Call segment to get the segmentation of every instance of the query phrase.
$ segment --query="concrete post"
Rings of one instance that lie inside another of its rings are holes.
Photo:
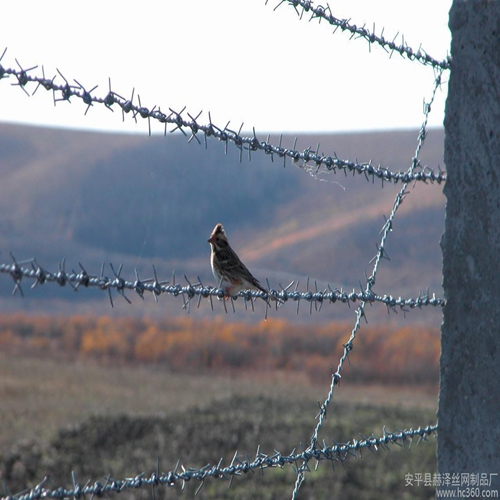
[[[482,485],[483,489],[496,490],[500,498],[500,0],[454,0],[450,13],[449,25],[452,32],[452,63],[445,119],[445,161],[448,177],[444,190],[447,199],[445,229],[441,244],[443,253],[443,285],[447,300],[442,327],[438,424],[438,470],[442,480],[446,473],[467,475],[496,473],[490,485]]]

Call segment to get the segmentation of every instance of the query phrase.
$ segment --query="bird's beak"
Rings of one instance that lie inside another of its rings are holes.
[[[210,237],[207,241],[208,243],[213,244],[214,242],[212,237]]]

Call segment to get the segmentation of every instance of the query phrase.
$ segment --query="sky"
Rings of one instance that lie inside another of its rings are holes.
[[[83,2],[25,0],[21,2],[5,2],[1,9],[0,54],[7,48],[1,63],[4,67],[17,67],[16,58],[24,69],[38,65],[32,74],[40,75],[43,65],[46,77],[52,78],[59,70],[71,84],[77,79],[88,91],[98,85],[92,95],[103,97],[108,93],[108,77],[114,91],[126,98],[139,95],[143,106],[187,111],[195,117],[201,111],[199,123],[208,123],[208,111],[215,125],[223,127],[229,120],[231,128],[264,132],[341,132],[419,128],[423,119],[423,102],[431,96],[434,79],[433,69],[407,60],[395,53],[391,57],[380,47],[359,39],[350,40],[348,34],[333,30],[326,22],[309,21],[306,13],[301,21],[293,8],[284,3],[276,10],[277,0],[222,0],[174,0],[131,2],[127,0],[87,0]],[[439,61],[449,55],[451,35],[447,23],[451,0],[334,0],[330,4],[334,17],[350,19],[351,24],[363,25],[389,39],[403,40],[416,51],[420,46]],[[84,115],[87,106],[77,98],[54,107],[52,93],[41,88],[30,98],[18,87],[10,85],[16,80],[3,78],[0,82],[0,121],[116,132],[148,133],[148,124],[140,119],[137,124],[129,115],[122,123],[122,114],[96,104]],[[428,125],[442,126],[448,79],[446,74],[432,111]],[[163,125],[152,123],[152,133],[163,133]],[[36,89],[33,84],[26,89],[31,93]],[[64,83],[58,75],[56,82]]]

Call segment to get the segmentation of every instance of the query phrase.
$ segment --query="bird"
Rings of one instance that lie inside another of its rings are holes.
[[[225,299],[228,300],[231,296],[235,296],[239,291],[252,289],[262,291],[269,297],[269,292],[264,288],[243,263],[230,245],[222,223],[217,223],[212,232],[208,241],[211,247],[211,265],[213,274],[219,287],[223,289],[225,293]]]

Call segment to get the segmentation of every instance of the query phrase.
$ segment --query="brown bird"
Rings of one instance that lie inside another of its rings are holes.
[[[231,296],[236,295],[239,291],[252,289],[261,291],[269,295],[269,292],[262,287],[259,282],[249,271],[229,244],[225,231],[221,223],[217,223],[208,240],[211,246],[211,263],[212,271],[217,283],[226,293],[226,300]]]

